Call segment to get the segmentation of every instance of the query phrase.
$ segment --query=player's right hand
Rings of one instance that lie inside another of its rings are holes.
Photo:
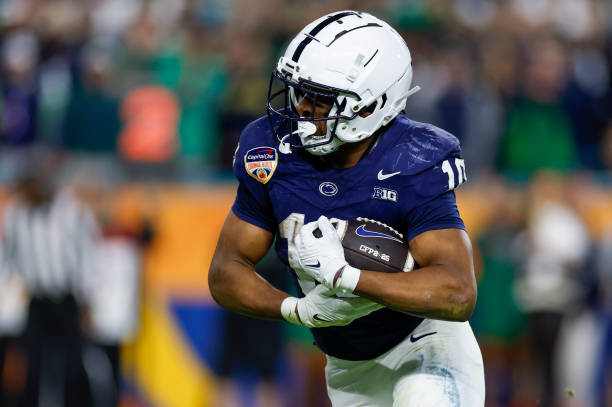
[[[333,326],[342,326],[350,324],[354,320],[384,307],[383,305],[377,303],[367,299],[358,297],[346,298],[340,298],[335,296],[328,288],[323,285],[317,285],[314,289],[309,292],[305,297],[301,298],[289,297],[284,300],[281,306],[281,312],[287,321],[311,328],[319,328]]]
[[[297,261],[300,269],[330,289],[335,289],[334,284],[334,279],[336,275],[342,268],[348,264],[345,259],[344,252],[340,239],[330,220],[323,215],[316,221],[305,224],[297,234],[295,238],[295,246],[297,253]],[[319,229],[321,233],[321,237],[315,237],[314,233],[315,229]]]

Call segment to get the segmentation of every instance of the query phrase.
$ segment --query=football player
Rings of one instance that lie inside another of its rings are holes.
[[[402,115],[408,97],[419,89],[412,86],[411,56],[405,42],[391,26],[371,15],[351,10],[328,14],[309,24],[294,38],[272,72],[266,116],[248,125],[242,134],[234,159],[234,171],[239,181],[236,199],[223,227],[209,273],[209,285],[216,302],[230,310],[260,318],[282,319],[311,328],[317,346],[327,355],[326,376],[328,394],[334,406],[454,406],[471,407],[484,406],[484,377],[481,353],[468,322],[477,298],[471,245],[456,206],[454,189],[467,180],[458,139],[433,125],[415,122]],[[375,219],[403,233],[417,266],[411,272],[389,273],[356,269],[346,262],[340,241],[329,219],[354,219],[360,217]],[[254,272],[254,266],[274,242],[277,254],[295,275],[300,299],[272,287]]]

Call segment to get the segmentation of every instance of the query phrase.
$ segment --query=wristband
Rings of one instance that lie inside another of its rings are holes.
[[[287,297],[282,301],[281,306],[281,313],[284,319],[289,322],[299,325],[303,325],[298,316],[296,311],[296,307],[298,302],[298,298],[294,297]]]
[[[347,264],[341,269],[337,280],[334,288],[336,288],[348,293],[353,293],[353,292],[357,285],[360,277],[361,270]]]

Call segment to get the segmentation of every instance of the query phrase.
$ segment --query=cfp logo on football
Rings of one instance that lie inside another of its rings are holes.
[[[362,244],[359,249],[363,252],[374,257],[380,258],[382,260],[386,262],[390,262],[390,255],[380,252],[368,246]]]
[[[374,192],[372,198],[374,199],[389,200],[387,201],[397,202],[397,193],[395,190],[379,187],[374,187]]]

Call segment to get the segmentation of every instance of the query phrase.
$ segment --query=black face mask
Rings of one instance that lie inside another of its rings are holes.
[[[297,83],[290,81],[291,74],[287,72],[281,72],[274,70],[271,75],[267,105],[267,114],[273,132],[278,141],[287,143],[293,148],[312,148],[328,144],[333,140],[339,120],[352,120],[361,112],[345,112],[347,103],[347,97],[352,97],[358,100],[362,100],[356,93],[302,79]],[[315,122],[320,121],[331,121],[331,136],[319,142],[304,146],[297,132],[299,121]],[[307,97],[312,103],[312,114],[308,116],[300,116],[296,109],[296,104],[301,97]],[[336,115],[322,117],[314,117],[315,108],[321,101],[336,108]]]

